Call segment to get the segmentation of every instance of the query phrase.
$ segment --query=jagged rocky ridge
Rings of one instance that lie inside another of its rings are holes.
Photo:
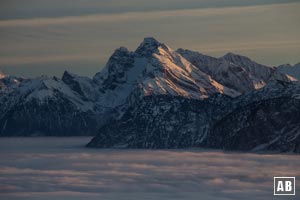
[[[183,57],[202,72],[208,75],[223,86],[232,89],[238,93],[244,94],[237,98],[233,98],[239,95],[224,95],[220,92],[209,95],[209,98],[202,98],[201,101],[181,95],[176,95],[168,93],[165,95],[144,95],[137,101],[131,103],[129,108],[122,118],[116,120],[102,127],[97,136],[86,146],[93,147],[100,147],[153,148],[172,148],[205,147],[239,150],[274,150],[299,152],[299,149],[295,147],[299,142],[298,135],[294,133],[289,137],[295,137],[294,144],[288,145],[280,145],[288,143],[284,136],[278,139],[278,143],[274,144],[272,148],[268,145],[264,135],[256,135],[259,142],[252,142],[253,137],[249,139],[247,145],[242,142],[237,148],[233,145],[224,145],[225,138],[230,134],[230,129],[225,133],[222,128],[218,129],[216,124],[220,124],[224,120],[232,113],[243,108],[251,109],[253,105],[260,104],[263,102],[268,102],[272,103],[271,99],[276,99],[289,98],[294,99],[294,95],[298,91],[293,89],[299,83],[290,83],[294,79],[277,71],[277,69],[261,65],[245,57],[229,53],[220,58],[215,58],[187,50],[179,49],[175,52]],[[273,140],[275,136],[278,137],[277,129],[271,128],[266,131],[267,138]],[[238,127],[243,125],[235,124],[238,119],[234,119],[230,122]],[[263,130],[254,123],[252,131],[258,129]],[[213,137],[219,129],[222,134]],[[223,142],[215,145],[216,141],[220,140]],[[286,87],[280,87],[285,84],[289,85]],[[249,124],[252,118],[249,116]],[[278,113],[273,110],[269,112]],[[146,55],[151,55],[147,51]],[[291,113],[298,111],[292,110]]]
[[[134,148],[152,148],[156,149],[165,148],[178,148],[201,147],[231,150],[254,151],[264,151],[295,152],[300,153],[300,117],[300,85],[297,81],[289,83],[280,81],[274,81],[265,87],[234,99],[221,95],[217,95],[201,101],[171,96],[152,96],[146,97],[137,104],[130,107],[121,119],[106,125],[101,128],[98,134],[88,145],[90,147],[96,147],[109,148],[113,147]]]
[[[255,99],[263,99],[264,95],[255,95],[259,88],[278,87],[271,83],[275,81],[291,82],[292,78],[279,72],[274,68],[261,65],[243,56],[230,53],[220,58],[215,58],[187,50],[179,49],[175,51],[166,45],[152,38],[146,38],[134,52],[122,47],[116,50],[110,58],[104,69],[91,78],[76,75],[66,71],[61,79],[56,77],[41,77],[33,79],[18,78],[4,75],[0,77],[0,136],[25,135],[94,135],[99,133],[88,146],[97,147],[111,147],[120,146],[136,148],[176,148],[200,146],[208,146],[207,139],[215,122],[221,120],[239,106],[247,106],[249,102]],[[245,99],[248,93],[255,94],[249,99]],[[269,97],[277,93],[271,90]]]
[[[197,52],[192,51],[188,50],[179,49],[176,51],[188,60],[195,66],[211,76],[215,80],[226,86],[242,93],[248,92],[252,90],[261,88],[265,86],[269,81],[274,80],[284,80],[293,79],[290,77],[286,77],[286,75],[279,72],[277,68],[265,66],[257,63],[244,56],[239,55],[231,53],[227,53],[227,54],[220,58],[216,58],[204,55]]]

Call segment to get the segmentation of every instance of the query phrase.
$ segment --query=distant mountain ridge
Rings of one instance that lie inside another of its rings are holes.
[[[294,65],[286,64],[278,66],[278,71],[281,71],[279,72],[284,73],[294,77],[297,79],[299,79],[300,77],[300,63],[298,63]]]
[[[217,58],[212,57],[201,54],[200,53],[188,50],[178,49],[177,52],[187,59],[194,65],[203,71],[222,84],[226,86],[242,93],[248,92],[254,89],[258,89],[263,87],[271,80],[286,80],[284,81],[292,80],[292,78],[280,73],[276,68],[272,68],[264,65],[259,64],[244,56],[239,55],[231,53],[226,53],[223,57]]]
[[[270,67],[259,64],[246,57],[229,53],[218,59],[188,50],[179,49],[175,51],[166,45],[153,38],[145,38],[135,51],[130,51],[124,47],[117,49],[109,59],[105,67],[92,78],[84,77],[65,71],[62,78],[44,76],[31,79],[27,79],[3,75],[0,79],[0,136],[6,136],[55,135],[59,136],[86,135],[97,135],[89,145],[95,147],[105,147],[124,146],[136,148],[175,148],[199,146],[207,145],[206,141],[215,121],[220,120],[238,106],[246,106],[250,101],[243,98],[250,94],[254,94],[267,86],[275,89],[266,96],[271,96],[275,93],[277,86],[273,82],[283,82],[289,85],[298,83],[292,83],[295,79],[278,71],[277,68]],[[159,137],[164,135],[171,140]]]

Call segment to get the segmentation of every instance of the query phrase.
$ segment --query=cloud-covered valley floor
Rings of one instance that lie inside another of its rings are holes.
[[[76,137],[72,138],[0,138],[0,199],[65,199],[147,199],[197,199],[216,200],[239,199],[273,199],[273,176],[293,176],[300,177],[300,156],[284,154],[256,154],[216,151],[196,149],[182,150],[134,150],[88,149],[83,146],[91,139],[86,137]],[[296,184],[296,194],[300,192],[300,184]]]

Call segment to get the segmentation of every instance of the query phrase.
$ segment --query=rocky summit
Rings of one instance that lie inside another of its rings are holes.
[[[299,99],[300,93],[297,79],[282,72],[279,68],[266,66],[258,63],[245,56],[229,53],[219,58],[208,56],[191,50],[181,49],[174,50],[153,38],[149,37],[144,39],[134,52],[124,47],[118,48],[109,59],[105,67],[92,78],[81,76],[65,71],[61,78],[44,76],[31,79],[11,76],[1,73],[0,80],[0,136],[31,136],[52,135],[59,136],[96,135],[87,146],[91,147],[112,148],[175,148],[205,147],[223,149],[251,151],[262,151],[260,150],[299,152]]]

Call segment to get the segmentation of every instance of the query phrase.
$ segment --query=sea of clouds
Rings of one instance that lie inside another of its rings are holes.
[[[259,200],[273,199],[273,176],[293,176],[300,177],[300,156],[289,154],[259,154],[215,151],[199,149],[179,150],[132,150],[110,149],[88,149],[83,146],[91,139],[86,137],[58,138],[0,138],[0,199],[30,199],[55,200],[104,199],[126,199],[146,199],[170,199],[174,200],[183,199],[230,200],[228,199]],[[296,183],[296,195],[300,195],[300,184]]]

